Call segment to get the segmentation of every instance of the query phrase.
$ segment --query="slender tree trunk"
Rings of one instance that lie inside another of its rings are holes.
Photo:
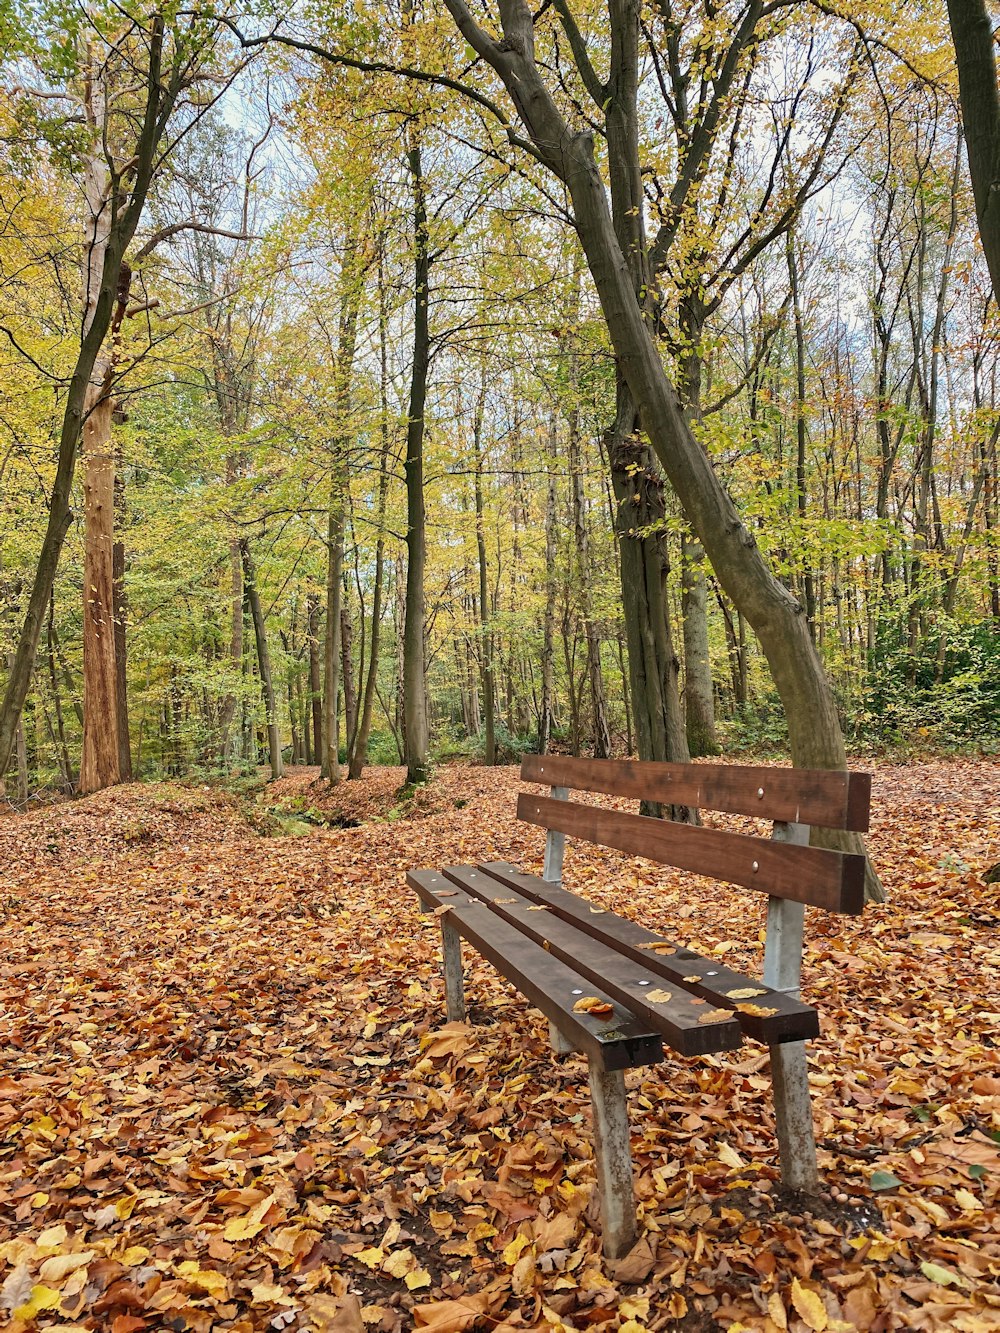
[[[541,694],[538,725],[538,753],[546,754],[550,742],[553,724],[555,690],[554,673],[555,658],[554,643],[557,583],[556,574],[557,542],[556,538],[557,510],[556,480],[557,476],[557,428],[554,412],[549,426],[547,464],[548,472],[544,526],[545,542],[545,602],[541,667]]]
[[[249,605],[255,636],[259,672],[266,719],[271,780],[279,778],[284,774],[274,687],[266,631],[256,578],[256,573],[247,540],[243,539],[240,544],[247,601]]]
[[[309,666],[309,685],[312,741],[312,762],[320,764],[322,760],[322,680],[320,666],[319,637],[320,602],[316,593],[310,593],[308,598],[307,623]]]
[[[491,621],[489,584],[485,535],[484,502],[482,479],[483,461],[482,431],[485,396],[485,379],[477,399],[474,422],[474,446],[475,452],[474,493],[479,582],[480,642],[480,658],[485,737],[485,763],[491,766],[496,763],[495,714],[495,688],[493,664],[493,640],[490,627]]]
[[[112,567],[115,656],[117,675],[117,687],[119,758],[120,777],[122,782],[131,782],[133,778],[128,702],[127,653],[127,598],[125,582],[126,566],[126,550],[123,535],[125,528],[125,497],[124,482],[120,475],[115,476],[115,507],[118,536],[114,542]]]
[[[715,726],[714,688],[708,630],[708,597],[704,566],[704,549],[696,537],[686,531],[682,537],[681,564],[684,649],[684,697],[686,733],[691,756],[713,755],[719,752]],[[703,373],[702,344],[704,329],[704,307],[698,294],[689,294],[681,301],[680,316],[682,339],[681,370],[686,423],[693,428],[701,424],[702,410],[701,398]]]
[[[569,466],[574,536],[575,541],[577,593],[586,644],[587,668],[593,727],[593,751],[596,758],[610,758],[611,745],[601,659],[601,639],[593,613],[592,590],[592,575],[587,524],[587,509],[584,485],[582,447],[578,409],[573,405],[568,415]],[[575,386],[577,377],[575,352],[570,351],[572,393],[576,396]]]
[[[346,480],[338,473],[335,478],[330,504],[327,541],[326,631],[324,650],[323,730],[324,742],[321,774],[333,785],[341,779],[339,753],[340,734],[339,729],[340,663],[341,656],[344,530],[345,518],[342,488]]]
[[[808,503],[807,475],[806,366],[806,345],[804,323],[799,288],[799,268],[795,245],[794,229],[790,228],[786,234],[786,256],[791,292],[796,361],[796,509],[804,540]],[[803,578],[803,586],[806,614],[811,636],[815,639],[816,598],[812,571],[807,558]]]
[[[341,618],[341,673],[344,702],[345,730],[349,750],[356,734],[357,724],[357,696],[353,657],[354,627],[345,586],[342,595]]]
[[[425,667],[425,601],[426,525],[423,470],[426,396],[430,356],[428,313],[430,269],[431,262],[427,224],[427,209],[418,132],[411,130],[408,164],[413,194],[414,254],[414,295],[413,350],[404,471],[407,502],[407,554],[405,620],[403,634],[403,717],[404,749],[408,783],[425,782],[429,775],[429,722],[427,709]]]

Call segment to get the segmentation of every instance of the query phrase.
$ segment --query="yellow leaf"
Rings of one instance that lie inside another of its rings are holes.
[[[515,1264],[523,1251],[530,1243],[529,1238],[521,1233],[513,1239],[504,1249],[502,1253],[503,1262],[509,1266],[511,1266]]]
[[[392,1277],[399,1279],[404,1277],[416,1268],[416,1260],[411,1250],[407,1248],[392,1252],[382,1263],[382,1271]]]
[[[405,1284],[410,1291],[417,1290],[431,1286],[431,1274],[426,1270],[421,1268],[417,1268],[406,1274],[404,1278]]]
[[[717,1151],[718,1158],[727,1166],[734,1170],[742,1170],[746,1165],[744,1161],[736,1151],[728,1144],[722,1143]]]
[[[58,1309],[62,1298],[62,1292],[43,1285],[34,1285],[32,1289],[29,1301],[17,1308],[14,1312],[16,1318],[27,1320],[33,1319],[41,1311]]]
[[[283,1299],[286,1294],[281,1287],[271,1283],[261,1282],[251,1287],[251,1299],[256,1304],[271,1304]]]
[[[177,1272],[187,1282],[202,1289],[215,1298],[225,1297],[228,1293],[228,1283],[226,1277],[219,1271],[200,1268],[195,1261],[185,1261],[177,1267]]]
[[[644,994],[644,998],[649,1002],[655,1004],[664,1004],[670,1002],[672,998],[671,994],[661,989],[655,989]]]
[[[66,1242],[68,1235],[67,1229],[63,1224],[58,1224],[45,1229],[40,1233],[36,1244],[39,1251],[54,1252],[61,1248]]]
[[[728,998],[736,1000],[749,1000],[766,993],[765,989],[752,987],[732,989],[726,993]]]
[[[69,1274],[77,1269],[86,1266],[95,1257],[96,1251],[91,1249],[69,1254],[55,1255],[45,1260],[40,1267],[39,1275],[43,1283],[61,1283]]]
[[[802,1286],[796,1277],[792,1281],[791,1298],[794,1308],[809,1328],[816,1333],[822,1333],[828,1327],[828,1315],[825,1307],[816,1293]]]
[[[521,1256],[513,1268],[511,1283],[514,1293],[519,1296],[523,1296],[532,1290],[536,1271],[536,1264],[535,1255],[533,1249]]]
[[[370,1269],[373,1270],[380,1267],[385,1257],[384,1252],[380,1247],[371,1247],[354,1254],[353,1258],[360,1262]]]
[[[925,1261],[920,1264],[921,1271],[927,1279],[941,1286],[955,1285],[965,1287],[970,1284],[959,1274],[942,1266]]]
[[[768,1315],[772,1322],[781,1330],[786,1330],[788,1326],[786,1312],[780,1294],[775,1291],[769,1296],[767,1308]]]
[[[454,1227],[454,1218],[448,1211],[440,1211],[431,1209],[429,1216],[432,1227],[437,1231],[448,1231]]]
[[[227,1223],[223,1232],[224,1240],[231,1241],[249,1239],[257,1235],[264,1227],[263,1219],[275,1201],[274,1193],[262,1200],[247,1214],[242,1218],[236,1218]]]
[[[955,1199],[964,1211],[979,1211],[983,1210],[983,1205],[981,1201],[968,1190],[963,1188],[960,1188],[955,1191]]]

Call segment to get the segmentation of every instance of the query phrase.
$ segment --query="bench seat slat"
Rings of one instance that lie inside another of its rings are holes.
[[[594,843],[643,856],[690,872],[741,885],[771,895],[837,912],[855,915],[863,910],[865,860],[864,856],[755,838],[721,830],[693,826],[574,802],[520,793],[516,813],[524,821]]]
[[[660,1062],[663,1057],[662,1038],[628,1012],[609,995],[527,937],[484,904],[458,889],[437,870],[408,871],[407,882],[430,910],[448,905],[450,923],[490,962],[579,1049],[610,1071]],[[573,991],[607,1000],[614,1007],[614,1014],[606,1020],[572,1010],[577,998]]]
[[[547,945],[550,952],[588,979],[588,985],[599,987],[661,1033],[673,1049],[690,1056],[735,1049],[742,1045],[743,1033],[735,1016],[712,1022],[705,1021],[708,1014],[720,1012],[702,998],[665,980],[661,974],[627,957],[601,939],[581,930],[578,925],[550,910],[540,912],[534,898],[519,892],[512,894],[510,886],[476,866],[444,867],[441,873],[461,889],[484,900],[491,909],[539,944]],[[658,992],[670,995],[669,1001],[650,1002],[645,995]]]
[[[728,991],[752,989],[764,992],[750,1000],[758,1008],[777,1012],[765,1015],[737,1011],[736,1016],[745,1034],[767,1045],[812,1039],[819,1034],[818,1012],[811,1006],[781,991],[772,990],[757,980],[738,973],[683,946],[677,946],[674,954],[662,954],[641,946],[657,942],[673,944],[664,937],[612,912],[592,913],[588,902],[559,886],[527,874],[504,862],[482,863],[480,868],[494,879],[543,905],[594,937],[602,939],[652,972],[722,1007],[733,1008],[741,1001],[730,996]],[[687,980],[694,975],[700,978],[696,983]]]
[[[866,832],[869,827],[871,773],[830,770],[784,769],[763,766],[674,764],[631,760],[597,760],[550,755],[524,755],[520,775],[527,781],[666,804],[676,804],[779,821]]]

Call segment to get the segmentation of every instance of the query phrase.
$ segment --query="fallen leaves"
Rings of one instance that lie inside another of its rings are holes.
[[[643,1231],[631,1270],[602,1264],[585,1065],[551,1059],[545,1022],[470,949],[463,950],[472,1024],[444,1023],[439,922],[419,916],[401,883],[406,867],[501,858],[538,868],[543,840],[512,819],[514,776],[509,770],[443,769],[402,820],[314,830],[293,840],[257,837],[230,796],[185,788],[129,788],[0,823],[8,903],[0,975],[0,1324],[118,1333],[163,1329],[349,1333],[582,1328],[641,1333],[653,1326],[781,1331],[900,1329],[978,1333],[998,1322],[1000,1126],[997,938],[977,920],[994,912],[981,882],[946,859],[956,847],[969,865],[996,862],[998,766],[948,764],[885,773],[872,846],[891,901],[857,919],[809,918],[803,994],[821,1010],[824,1036],[809,1048],[821,1173],[833,1196],[790,1204],[779,1194],[766,1049],[756,1045],[706,1060],[674,1060],[629,1074],[630,1123]],[[594,901],[756,977],[764,906],[755,897],[585,845],[569,845],[564,880]],[[401,773],[377,770],[324,796],[299,773],[269,788],[268,801],[323,800],[365,822],[391,809]]]

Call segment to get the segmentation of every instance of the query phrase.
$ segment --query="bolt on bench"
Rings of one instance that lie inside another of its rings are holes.
[[[406,882],[441,919],[447,1015],[450,1022],[465,1019],[460,939],[464,938],[549,1019],[553,1047],[560,1052],[579,1051],[588,1056],[604,1252],[612,1260],[626,1254],[636,1240],[636,1216],[623,1070],[661,1061],[664,1046],[689,1056],[736,1049],[746,1035],[769,1046],[782,1180],[789,1189],[812,1190],[818,1181],[805,1043],[819,1032],[817,1011],[799,999],[805,904],[855,916],[863,910],[865,857],[808,846],[810,826],[866,832],[869,822],[871,775],[839,771],[580,759],[525,755],[521,779],[550,786],[551,796],[518,795],[517,817],[547,829],[543,877],[530,876],[503,862],[410,871]],[[763,982],[759,982],[561,888],[566,836],[643,856],[686,871],[761,891],[768,896]],[[611,810],[568,799],[569,789],[767,819],[774,824],[770,839]]]

